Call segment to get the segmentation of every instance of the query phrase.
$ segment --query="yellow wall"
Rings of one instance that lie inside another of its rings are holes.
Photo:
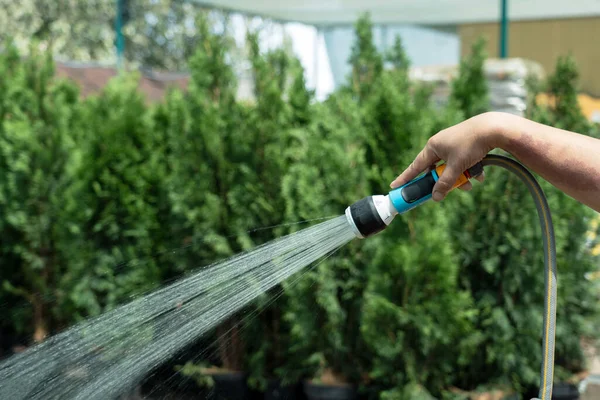
[[[594,98],[586,94],[578,94],[578,101],[581,111],[586,118],[590,120],[597,115],[600,111],[600,98]],[[553,99],[544,93],[540,93],[536,98],[536,103],[542,105],[553,104]]]
[[[561,55],[572,54],[579,65],[580,71],[580,90],[595,96],[600,96],[600,17],[555,20],[523,21],[512,22],[509,26],[509,37],[508,56],[526,58],[539,62],[547,73],[553,72],[557,57]],[[492,57],[498,57],[499,37],[499,23],[484,23],[482,24],[467,24],[459,26],[459,31],[461,42],[461,55],[468,53],[473,42],[482,35],[488,39],[488,54]]]

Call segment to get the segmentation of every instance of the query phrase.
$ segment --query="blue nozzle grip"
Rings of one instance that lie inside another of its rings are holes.
[[[410,210],[418,206],[431,199],[433,188],[439,177],[436,171],[432,170],[421,176],[416,178],[404,185],[389,192],[390,199],[395,209],[401,214]]]

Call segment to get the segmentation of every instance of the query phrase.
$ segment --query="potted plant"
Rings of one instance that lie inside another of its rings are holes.
[[[329,395],[352,399],[356,398],[362,379],[364,347],[359,330],[360,313],[366,277],[367,256],[362,243],[354,242],[340,249],[333,255],[305,270],[297,279],[283,284],[287,299],[285,321],[290,324],[291,346],[292,356],[285,367],[303,379],[303,392],[310,399],[319,399]],[[314,107],[315,120],[324,121],[311,124],[298,142],[290,144],[290,151],[295,150],[297,165],[286,174],[284,189],[288,203],[286,207],[290,220],[308,219],[317,215],[333,215],[368,194],[366,172],[369,168],[364,166],[362,129],[358,121],[359,109],[348,93],[332,95],[325,103]],[[346,180],[333,180],[327,177],[333,176],[345,170]],[[347,181],[357,182],[349,191]]]
[[[217,347],[218,358],[221,365],[213,365],[208,362],[197,363],[189,362],[182,366],[177,366],[177,370],[185,376],[193,379],[201,387],[210,389],[213,398],[221,400],[241,400],[250,398],[250,392],[247,382],[247,375],[244,364],[245,358],[244,338],[242,336],[243,329],[235,315],[218,326],[216,330],[217,339],[213,342]]]
[[[285,320],[284,315],[286,311],[287,299],[285,295],[281,295],[282,288],[278,287],[261,297],[256,305],[257,311],[256,320],[248,326],[248,337],[250,342],[248,346],[249,386],[261,393],[260,397],[266,400],[275,400],[279,399],[296,400],[300,378],[294,366],[296,364],[293,344],[290,337],[291,324]]]
[[[359,330],[360,311],[365,283],[368,258],[361,243],[352,243],[340,249],[333,255],[306,269],[298,278],[283,285],[288,301],[284,318],[290,324],[291,346],[292,356],[285,367],[303,379],[303,392],[310,400],[338,396],[330,398],[355,399],[363,381],[362,377],[364,348]],[[286,201],[286,210],[289,220],[305,220],[321,215],[335,215],[353,202],[369,194],[367,166],[364,161],[365,131],[360,122],[360,109],[349,92],[341,92],[330,96],[328,100],[313,107],[314,121],[288,146],[290,154],[294,155],[294,165],[285,175],[283,188]],[[344,180],[331,179],[344,170]],[[350,190],[346,182],[354,182]]]
[[[289,232],[283,224],[299,219],[279,211],[285,210],[288,197],[282,192],[285,181],[282,176],[292,164],[302,168],[293,158],[289,144],[309,121],[311,94],[306,88],[301,64],[286,47],[270,51],[263,55],[260,50],[257,32],[252,32],[247,38],[253,78],[256,103],[250,109],[254,115],[246,126],[250,152],[244,156],[244,162],[252,166],[251,173],[238,180],[252,187],[235,193],[235,201],[253,210],[253,226],[278,226],[277,228],[257,231],[248,236],[246,243],[263,244]],[[295,399],[299,380],[294,344],[290,335],[292,324],[286,319],[288,296],[282,292],[283,286],[277,285],[252,303],[256,316],[246,324],[249,382],[250,387],[260,392],[263,399]]]
[[[221,367],[214,367],[204,370],[204,373],[211,376],[214,381],[214,392],[217,399],[227,399],[236,400],[249,398],[249,389],[247,385],[247,376],[244,366],[245,351],[244,340],[240,323],[235,316],[234,316],[217,327],[217,342],[219,358],[221,362]]]
[[[188,360],[184,365],[176,365],[174,369],[178,372],[184,377],[191,380],[200,388],[205,390],[206,392],[211,393],[215,385],[215,381],[210,375],[206,373],[207,367],[206,363],[202,363],[196,364]]]
[[[515,390],[508,385],[494,384],[496,385],[482,385],[470,391],[458,389],[459,388],[453,387],[449,388],[446,392],[447,396],[456,400],[517,400],[521,398]],[[527,397],[522,397],[528,399],[537,396],[537,392],[535,395]]]
[[[339,252],[336,258],[320,264],[306,274],[295,286],[287,288],[290,295],[290,306],[286,317],[293,323],[292,332],[296,361],[294,367],[297,374],[303,376],[303,392],[308,400],[323,400],[327,399],[350,400],[357,399],[365,382],[364,377],[368,360],[364,359],[365,346],[359,331],[359,323],[365,279],[364,268],[355,268],[354,260],[361,258],[359,253],[350,258],[350,253],[356,253],[356,249],[352,246]]]
[[[358,391],[356,385],[348,382],[347,378],[342,375],[335,372],[330,368],[320,368],[313,378],[305,381],[303,387],[304,393],[308,400],[353,400],[358,398]]]

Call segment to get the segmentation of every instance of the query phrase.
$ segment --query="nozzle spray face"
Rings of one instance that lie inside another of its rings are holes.
[[[398,213],[392,204],[388,195],[375,195],[366,197],[358,201],[346,209],[345,214],[347,219],[355,234],[359,238],[363,238],[374,235],[387,227]]]

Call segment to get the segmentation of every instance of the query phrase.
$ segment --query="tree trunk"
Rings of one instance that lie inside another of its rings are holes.
[[[34,333],[33,337],[35,342],[37,343],[41,342],[47,337],[48,333],[47,325],[45,319],[44,305],[42,299],[36,298],[32,301],[32,303],[34,314],[33,322],[34,324]]]
[[[222,368],[230,371],[234,371],[238,372],[243,370],[243,353],[244,349],[243,342],[240,336],[240,329],[235,320],[233,318],[222,324],[217,328],[219,356],[222,364]]]
[[[272,343],[274,344],[273,357],[273,363],[271,371],[273,371],[283,363],[282,356],[282,346],[280,334],[281,334],[281,330],[280,326],[281,322],[281,310],[275,306],[274,314],[273,319],[273,332]]]
[[[47,314],[46,303],[44,299],[44,295],[46,288],[53,287],[51,280],[54,254],[52,250],[53,246],[52,239],[50,239],[50,243],[39,250],[40,257],[44,260],[44,267],[41,272],[40,276],[40,280],[37,284],[38,295],[33,294],[31,301],[34,314],[34,336],[33,336],[35,343],[40,343],[48,336],[49,330],[49,326],[51,323]]]
[[[238,324],[233,321],[231,332],[231,345],[232,355],[231,353],[232,369],[235,371],[243,371],[243,349],[242,340],[240,336],[240,330]]]
[[[229,325],[228,321],[220,325],[217,329],[217,339],[218,343],[219,355],[222,365],[222,368],[226,369],[230,369],[231,363],[229,358],[228,349],[228,340],[229,328],[228,330]]]

